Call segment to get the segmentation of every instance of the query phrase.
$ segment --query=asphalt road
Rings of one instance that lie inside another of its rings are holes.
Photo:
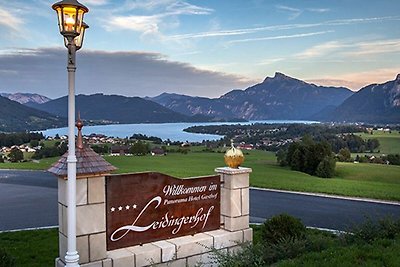
[[[366,217],[376,220],[388,216],[400,218],[400,206],[367,202],[320,197],[267,191],[251,189],[250,194],[250,222],[255,223],[262,223],[265,219],[281,213],[287,213],[301,219],[306,226],[348,231],[353,225],[364,221]],[[57,178],[49,173],[38,171],[24,171],[0,170],[0,231],[51,226],[58,225],[57,196]]]

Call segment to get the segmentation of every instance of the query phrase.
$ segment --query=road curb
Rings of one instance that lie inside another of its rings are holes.
[[[320,193],[315,193],[296,191],[291,191],[285,190],[273,189],[254,187],[250,187],[250,189],[264,191],[274,192],[283,193],[296,194],[301,195],[312,196],[328,198],[338,199],[356,201],[367,202],[381,204],[393,205],[400,206],[400,202],[395,201],[391,201],[374,199],[355,197],[349,197],[337,195],[333,195]]]
[[[54,226],[50,226],[38,227],[28,228],[16,229],[0,231],[0,234],[3,233],[17,232],[24,231],[41,230],[50,229],[58,228],[60,226],[56,225]]]

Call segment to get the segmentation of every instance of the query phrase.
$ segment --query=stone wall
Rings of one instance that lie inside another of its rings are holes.
[[[227,252],[233,252],[240,248],[240,243],[252,241],[252,230],[249,226],[249,175],[252,169],[246,168],[233,169],[229,168],[219,168],[215,170],[221,177],[221,229],[212,231],[135,246],[110,251],[106,251],[106,233],[105,198],[105,176],[77,179],[77,248],[80,258],[80,267],[130,267],[153,266],[194,266],[201,263],[205,266],[216,266],[214,256],[211,251],[215,249]],[[62,259],[66,252],[67,244],[66,222],[67,206],[65,198],[65,191],[67,187],[67,181],[59,177],[59,239],[61,259],[56,258],[56,267],[66,266]]]

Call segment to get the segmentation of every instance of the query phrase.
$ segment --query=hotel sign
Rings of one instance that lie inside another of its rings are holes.
[[[141,173],[106,176],[106,204],[107,236],[107,250],[111,250],[171,238],[219,229],[220,225],[220,175],[187,179],[180,179],[159,173],[152,173]]]

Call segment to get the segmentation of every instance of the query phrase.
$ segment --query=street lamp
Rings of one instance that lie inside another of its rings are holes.
[[[54,4],[52,7],[57,13],[60,33],[64,36],[64,42],[68,50],[68,63],[67,67],[68,75],[68,143],[67,174],[68,182],[67,189],[67,198],[68,210],[67,214],[68,220],[68,231],[67,236],[68,242],[67,251],[65,257],[65,262],[67,267],[79,267],[79,255],[76,248],[76,163],[77,161],[75,151],[75,131],[74,127],[75,121],[75,77],[76,65],[75,63],[76,51],[82,47],[85,30],[89,27],[83,21],[84,14],[90,10],[76,0],[64,0]]]

